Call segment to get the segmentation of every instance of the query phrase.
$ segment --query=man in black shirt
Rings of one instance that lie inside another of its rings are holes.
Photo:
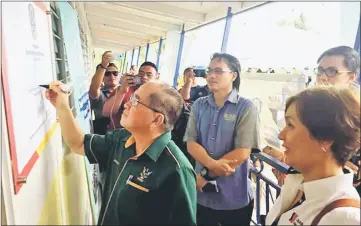
[[[183,98],[186,102],[191,104],[199,98],[202,97],[207,96],[211,93],[210,92],[207,85],[201,86],[197,85],[194,72],[192,67],[190,67],[185,69],[183,74],[185,82],[183,86],[179,91]]]

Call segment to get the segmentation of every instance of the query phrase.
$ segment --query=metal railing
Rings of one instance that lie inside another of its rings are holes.
[[[266,164],[270,165],[270,166],[278,171],[283,174],[295,174],[299,173],[298,171],[284,163],[273,157],[265,153],[259,151],[255,151],[258,153],[252,152],[251,159],[253,163],[253,167],[251,168],[250,177],[253,175],[255,177],[256,189],[255,201],[256,209],[256,215],[255,222],[252,218],[253,225],[264,225],[264,219],[262,219],[261,210],[261,181],[265,182],[265,199],[266,215],[269,211],[270,207],[270,200],[273,204],[279,195],[281,190],[281,186],[274,182],[269,178],[262,173]],[[272,197],[271,188],[276,189],[276,197]],[[259,168],[255,166],[258,159],[259,163]]]

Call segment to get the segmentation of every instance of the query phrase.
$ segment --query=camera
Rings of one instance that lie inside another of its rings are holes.
[[[202,78],[206,77],[206,68],[202,66],[194,66],[193,69],[193,71],[195,75],[195,77],[202,77]]]

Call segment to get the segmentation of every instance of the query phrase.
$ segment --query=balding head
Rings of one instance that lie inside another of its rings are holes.
[[[163,82],[159,81],[154,81],[143,85],[143,88],[149,90],[149,101],[150,99],[149,105],[153,108],[164,114],[164,127],[165,131],[169,131],[173,129],[175,123],[178,119],[181,113],[183,105],[183,99],[177,90],[173,87]]]
[[[150,134],[155,133],[164,133],[165,131],[169,131],[173,129],[175,123],[179,117],[183,106],[183,99],[176,89],[165,83],[160,81],[154,81],[142,85],[137,89],[128,102],[124,105],[125,107],[121,120],[121,125],[133,134],[136,133]]]

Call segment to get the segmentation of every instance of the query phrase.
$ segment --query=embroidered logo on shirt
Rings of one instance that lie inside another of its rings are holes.
[[[224,119],[227,121],[235,121],[236,119],[236,115],[235,114],[231,114],[225,113],[224,115]]]
[[[150,174],[151,174],[153,173],[144,167],[142,172],[141,172],[139,177],[137,177],[137,181],[138,180],[142,182],[144,182],[144,180],[148,178]]]
[[[290,223],[296,226],[303,226],[303,222],[298,219],[299,215],[294,212],[291,216],[291,218],[289,220]]]

